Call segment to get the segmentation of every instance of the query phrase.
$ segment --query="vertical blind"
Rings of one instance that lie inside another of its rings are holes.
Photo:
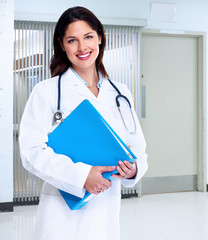
[[[14,81],[14,203],[32,203],[38,201],[43,183],[42,180],[36,177],[24,169],[21,162],[18,143],[19,127],[20,122],[23,111],[28,98],[34,86],[39,82],[50,77],[49,64],[50,66],[50,60],[53,54],[53,35],[56,23],[36,22],[15,21],[14,30],[14,67],[13,65]],[[106,47],[103,61],[107,71],[111,79],[117,81],[124,83],[128,86],[134,98],[137,113],[139,113],[138,109],[139,103],[139,83],[139,44],[140,40],[139,27],[108,26],[104,26],[106,35]],[[138,189],[137,185],[134,189],[122,188],[122,194],[125,195],[138,194]]]

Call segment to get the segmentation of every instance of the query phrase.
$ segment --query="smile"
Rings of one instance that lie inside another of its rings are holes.
[[[86,60],[90,57],[91,53],[90,51],[89,53],[88,53],[81,55],[82,54],[76,56],[79,57],[77,58],[84,60]]]

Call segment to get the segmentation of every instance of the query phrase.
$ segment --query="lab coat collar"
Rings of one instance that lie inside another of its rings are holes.
[[[75,86],[84,86],[86,87],[84,82],[79,79],[77,75],[76,76],[70,67],[62,76],[62,80],[61,80],[65,86],[66,83],[66,85]],[[103,84],[103,83],[107,81],[107,82],[109,81],[105,78],[103,78],[102,86]],[[101,76],[99,73],[99,77]]]
[[[78,78],[72,71],[70,67],[62,76],[62,80],[61,80],[64,84],[65,85],[69,85],[73,86],[84,85],[84,83],[78,79]]]

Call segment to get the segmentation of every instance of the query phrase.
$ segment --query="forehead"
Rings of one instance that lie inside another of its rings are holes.
[[[90,25],[86,22],[84,21],[78,20],[74,22],[69,24],[66,29],[65,34],[65,36],[76,36],[83,35],[90,32],[96,33],[96,31],[92,29]]]

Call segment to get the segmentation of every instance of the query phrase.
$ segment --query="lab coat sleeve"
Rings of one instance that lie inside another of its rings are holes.
[[[125,179],[121,180],[123,186],[124,185],[126,187],[132,187],[143,177],[146,172],[148,168],[147,158],[146,149],[146,143],[140,124],[136,113],[134,109],[134,104],[131,93],[130,92],[126,87],[124,92],[125,94],[123,95],[127,96],[131,104],[134,117],[136,124],[136,134],[131,134],[127,133],[127,145],[130,145],[131,147],[132,152],[136,155],[137,159],[136,161],[137,165],[137,172],[136,176],[132,179]]]
[[[47,147],[48,135],[52,128],[53,111],[51,103],[54,101],[53,91],[51,85],[44,81],[36,85],[31,94],[25,108],[20,126],[20,134],[19,138],[20,152],[23,165],[27,170],[57,188],[82,198],[85,193],[84,184],[88,176],[91,166],[83,163],[75,163],[68,157],[64,155],[54,153],[54,151],[49,147]]]

